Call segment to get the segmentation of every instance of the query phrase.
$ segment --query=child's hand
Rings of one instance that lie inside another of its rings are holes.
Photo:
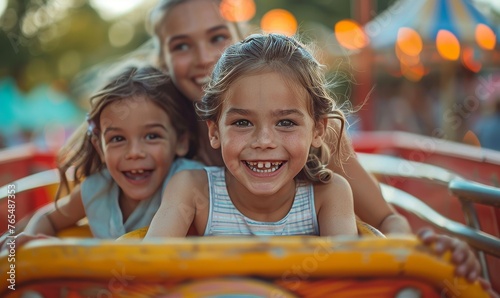
[[[441,234],[436,234],[431,228],[422,228],[417,234],[424,244],[428,245],[432,245],[435,252],[440,255],[449,250],[451,251],[451,260],[456,265],[455,274],[462,277],[466,278],[468,281],[473,282],[477,280],[481,273],[481,268],[479,262],[468,244],[464,241]]]
[[[500,297],[493,289],[490,283],[484,279],[480,277],[478,280],[484,290],[489,294],[491,298],[500,298]]]
[[[21,233],[15,236],[11,237],[7,237],[0,242],[0,251],[2,251],[6,249],[10,249],[12,247],[19,248],[19,247],[27,242],[38,239],[52,239],[57,237],[48,236],[43,234],[41,234],[33,235],[22,232]]]
[[[479,262],[471,249],[467,243],[461,240],[444,235],[435,233],[431,228],[422,228],[417,234],[424,244],[429,245],[434,244],[434,249],[437,254],[440,255],[450,249],[452,256],[452,261],[456,266],[455,273],[459,276],[464,277],[471,282],[478,280],[484,290],[493,298],[500,298],[500,297],[492,288],[490,283],[480,276],[481,272],[481,268]]]

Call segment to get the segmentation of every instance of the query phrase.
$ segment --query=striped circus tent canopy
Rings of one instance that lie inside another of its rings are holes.
[[[476,45],[478,33],[481,39],[489,39],[489,45],[494,44],[494,47],[498,48],[498,31],[489,19],[480,12],[471,0],[401,0],[396,2],[389,8],[365,25],[364,29],[370,40],[371,47],[374,49],[383,49],[393,47],[397,41],[400,33],[400,28],[408,28],[412,29],[419,34],[420,38],[424,44],[435,43],[438,36],[439,32],[445,30],[452,33],[461,44]],[[490,39],[494,33],[493,40]],[[478,25],[480,25],[479,33],[478,30]]]

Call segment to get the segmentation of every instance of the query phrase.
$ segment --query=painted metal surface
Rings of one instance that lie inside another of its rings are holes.
[[[487,297],[478,283],[470,283],[454,275],[454,266],[450,263],[448,253],[441,257],[435,256],[414,237],[380,238],[320,237],[248,237],[244,238],[204,237],[195,237],[153,241],[132,240],[117,242],[92,239],[76,240],[66,239],[62,241],[46,240],[34,241],[16,251],[16,292],[8,290],[9,282],[5,279],[0,280],[1,297],[19,297],[25,291],[41,291],[44,284],[50,285],[54,291],[61,291],[66,282],[93,282],[105,289],[116,288],[122,291],[129,286],[128,290],[143,286],[144,290],[156,285],[171,294],[185,287],[191,287],[192,293],[197,293],[192,284],[207,282],[224,294],[224,288],[215,282],[240,277],[246,285],[263,282],[263,291],[269,287],[277,293],[292,293],[288,296],[283,295],[275,297],[301,296],[299,289],[315,293],[321,283],[323,291],[332,291],[346,283],[388,280],[394,280],[392,293],[402,289],[396,280],[415,281],[421,291],[431,291],[425,297],[441,297],[436,295],[454,295],[458,292],[463,297]],[[10,264],[5,254],[0,257],[0,272],[8,272]],[[256,294],[257,286],[251,291],[246,292],[251,297],[266,297]],[[60,296],[65,297],[82,297],[85,293],[85,287],[75,296]],[[127,287],[118,283],[120,278],[127,283]],[[109,297],[125,297],[118,293]],[[382,282],[385,288],[392,283]],[[239,287],[240,294],[246,291]]]

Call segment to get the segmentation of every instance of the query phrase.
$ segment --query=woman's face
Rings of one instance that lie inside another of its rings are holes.
[[[192,101],[200,101],[203,95],[203,87],[209,80],[209,76],[215,64],[225,48],[238,40],[235,24],[225,21],[219,13],[218,1],[206,0],[190,0],[175,6],[169,10],[163,21],[160,33],[163,51],[163,57],[167,70],[179,90]]]

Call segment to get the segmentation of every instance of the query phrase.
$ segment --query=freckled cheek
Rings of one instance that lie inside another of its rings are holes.
[[[281,144],[289,148],[289,150],[294,151],[306,150],[308,152],[310,145],[309,139],[305,136],[294,135],[292,136],[287,136],[282,138],[281,140]]]
[[[282,143],[294,144],[298,144],[304,142],[304,138],[300,136],[296,135],[286,135],[282,137],[281,140]]]
[[[221,144],[223,148],[227,151],[233,152],[244,146],[247,142],[240,138],[228,138],[223,140],[222,140]]]
[[[250,137],[246,134],[238,133],[234,133],[230,131],[221,131],[220,135],[222,136],[221,141],[222,139],[222,142],[229,146],[238,144],[239,145],[245,143],[247,143],[250,139]]]

